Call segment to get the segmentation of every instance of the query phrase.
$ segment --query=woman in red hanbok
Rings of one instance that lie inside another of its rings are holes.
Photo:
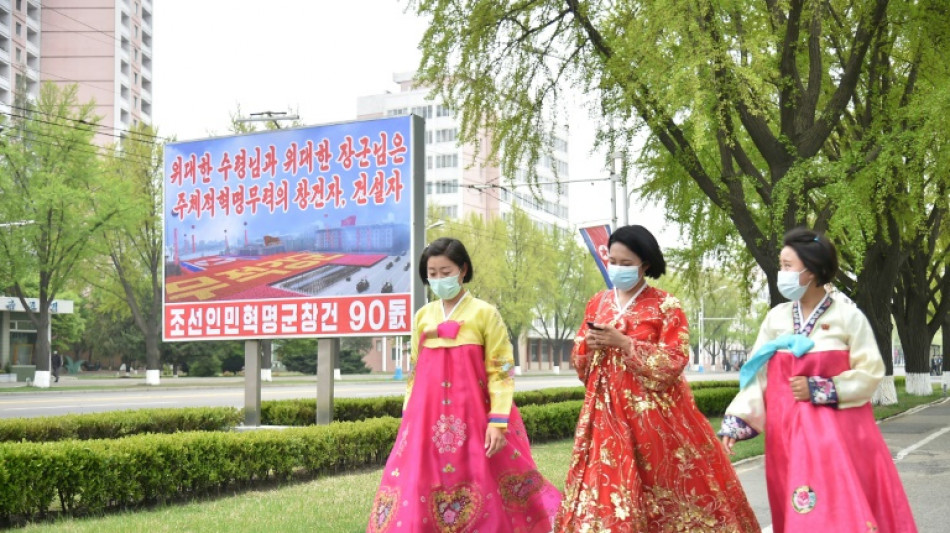
[[[540,475],[532,458],[524,424],[513,402],[513,355],[506,328],[495,306],[473,297],[461,284],[472,280],[472,263],[461,241],[444,237],[432,242],[421,255],[419,274],[439,299],[419,309],[413,322],[412,374],[408,382],[402,422],[393,449],[386,464],[366,532],[447,533],[549,533],[560,499],[560,492]]]
[[[583,324],[576,338],[572,360],[587,391],[577,427],[573,456],[565,487],[565,497],[556,520],[555,531],[566,533],[585,532],[637,533],[658,532],[760,532],[760,528],[729,459],[706,418],[698,410],[682,372],[689,359],[688,326],[678,299],[647,285],[643,276],[657,278],[665,272],[665,262],[654,236],[642,226],[625,226],[612,233],[609,242],[609,275],[615,289],[599,292],[588,303]]]
[[[728,448],[765,430],[766,479],[774,533],[829,531],[837,533],[916,533],[917,529],[902,484],[888,448],[876,424],[869,401],[884,374],[884,365],[868,321],[857,307],[823,288],[834,278],[839,266],[834,244],[812,231],[800,227],[785,234],[777,287],[791,301],[774,307],[764,319],[752,356],[740,371],[740,392],[727,409],[720,434]]]

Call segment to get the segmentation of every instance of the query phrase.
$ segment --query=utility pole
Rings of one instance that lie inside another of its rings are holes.
[[[279,121],[284,120],[299,120],[299,115],[289,115],[285,112],[262,111],[262,112],[251,113],[245,118],[239,118],[234,121],[241,123],[252,122],[272,122],[277,129],[282,129],[280,125]]]

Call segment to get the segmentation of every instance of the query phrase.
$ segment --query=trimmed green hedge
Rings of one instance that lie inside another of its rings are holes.
[[[217,431],[229,429],[243,421],[243,411],[229,406],[208,408],[180,408],[146,409],[31,418],[0,419],[0,442],[48,442],[69,439],[110,439],[145,433],[173,433],[187,431]]]
[[[354,423],[338,423],[327,426],[244,432],[188,432],[171,435],[140,435],[114,440],[67,440],[49,443],[0,443],[0,521],[11,523],[44,516],[54,507],[71,514],[97,513],[104,510],[190,497],[230,487],[275,479],[287,479],[296,474],[323,474],[375,464],[385,459],[396,437],[399,421],[388,417]]]
[[[147,409],[34,418],[0,419],[0,442],[50,442],[69,439],[85,440],[118,438],[145,433],[174,433],[188,431],[213,431],[226,430],[243,422],[243,410],[227,407],[209,407],[205,408]],[[400,419],[403,402],[401,395],[375,398],[341,398],[334,401],[334,419],[340,422],[365,420],[387,416]],[[261,402],[261,420],[263,425],[297,426],[310,426],[315,424],[316,402],[310,398]],[[692,385],[701,411],[708,416],[720,416],[731,398],[738,391],[736,382],[698,382],[699,386]],[[583,386],[516,392],[513,400],[522,409],[532,406],[584,400],[585,392]],[[711,394],[715,400],[704,400],[705,396]],[[730,396],[722,391],[732,391]]]
[[[108,440],[65,440],[43,443],[24,442],[0,443],[0,522],[13,523],[44,516],[54,507],[71,514],[97,513],[106,510],[186,498],[236,486],[290,478],[293,474],[315,475],[379,464],[386,458],[395,441],[400,421],[392,416],[352,422],[338,422],[330,425],[241,432],[189,431],[173,434],[138,435]],[[527,404],[520,407],[529,438],[535,442],[573,437],[583,400]],[[697,404],[705,414],[723,409],[737,389],[710,388],[694,391]],[[296,402],[271,402],[275,412]],[[295,414],[297,408],[289,408],[284,413]],[[534,398],[543,400],[545,395],[539,392]]]
[[[356,421],[385,416],[397,418],[402,417],[403,396],[388,396],[373,398],[340,398],[334,400],[334,421]],[[261,415],[262,425],[289,425],[296,426],[311,425],[315,424],[316,402],[311,399],[291,399],[287,400],[264,401],[261,405]],[[566,387],[564,388],[552,388],[534,391],[523,391],[514,393],[514,403],[520,407],[584,399],[585,391],[583,387]]]

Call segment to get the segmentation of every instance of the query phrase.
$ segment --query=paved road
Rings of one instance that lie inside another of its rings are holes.
[[[141,383],[130,387],[127,379],[118,390],[57,391],[55,386],[51,389],[33,392],[14,392],[0,393],[0,418],[48,416],[76,413],[102,412],[125,409],[223,406],[244,407],[244,387],[239,380],[232,380],[230,385],[213,385],[207,382],[193,386],[170,386],[148,387]],[[339,381],[334,384],[334,395],[338,398],[372,397],[404,394],[405,381],[384,381]],[[297,384],[265,383],[262,387],[262,400],[270,400],[300,398],[316,398],[316,382],[309,384]],[[552,376],[522,377],[516,380],[516,390],[532,390],[544,388],[580,385],[575,377],[568,375]],[[74,386],[82,383],[78,381],[71,383],[61,380],[60,384]],[[113,380],[92,384],[108,386]]]
[[[127,409],[225,406],[244,407],[243,378],[164,378],[159,387],[147,387],[141,379],[105,379],[85,380],[67,376],[49,389],[23,393],[24,384],[1,384],[0,389],[0,418],[49,416],[76,413],[102,412]],[[356,381],[348,375],[344,380],[334,383],[334,396],[338,398],[372,397],[404,394],[405,382],[392,380]],[[314,377],[279,378],[273,382],[262,384],[262,400],[302,398],[316,398],[316,382]],[[572,372],[558,375],[549,374],[539,375],[526,374],[516,378],[516,390],[522,391],[554,387],[567,387],[581,385]],[[737,379],[737,373],[691,373],[686,374],[689,380],[726,379]],[[57,386],[73,387],[80,386],[92,386],[98,389],[82,391],[72,390],[58,391]],[[116,390],[98,390],[106,386]],[[305,380],[312,380],[307,384],[299,384]]]
[[[950,400],[945,400],[940,403],[909,412],[881,423],[880,428],[894,459],[910,502],[919,533],[944,533],[950,530],[947,524],[947,503],[950,499]],[[771,532],[771,520],[766,490],[763,459],[759,457],[737,464],[737,470],[748,498],[765,532]]]

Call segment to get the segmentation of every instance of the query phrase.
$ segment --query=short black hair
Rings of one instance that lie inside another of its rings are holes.
[[[444,256],[461,268],[467,265],[467,270],[462,281],[466,283],[472,280],[474,271],[470,257],[462,242],[457,239],[449,237],[443,237],[437,239],[428,245],[423,251],[420,258],[419,267],[419,275],[424,285],[428,285],[428,276],[427,265],[429,258],[439,256]]]
[[[608,249],[614,242],[619,242],[628,248],[640,258],[648,266],[642,275],[656,279],[665,274],[666,263],[659,245],[652,233],[641,225],[627,225],[619,228],[610,235],[608,243]]]
[[[807,270],[815,274],[817,285],[824,285],[833,281],[839,269],[839,265],[836,247],[827,237],[807,228],[799,227],[788,231],[783,237],[783,246],[791,247],[795,251]]]

